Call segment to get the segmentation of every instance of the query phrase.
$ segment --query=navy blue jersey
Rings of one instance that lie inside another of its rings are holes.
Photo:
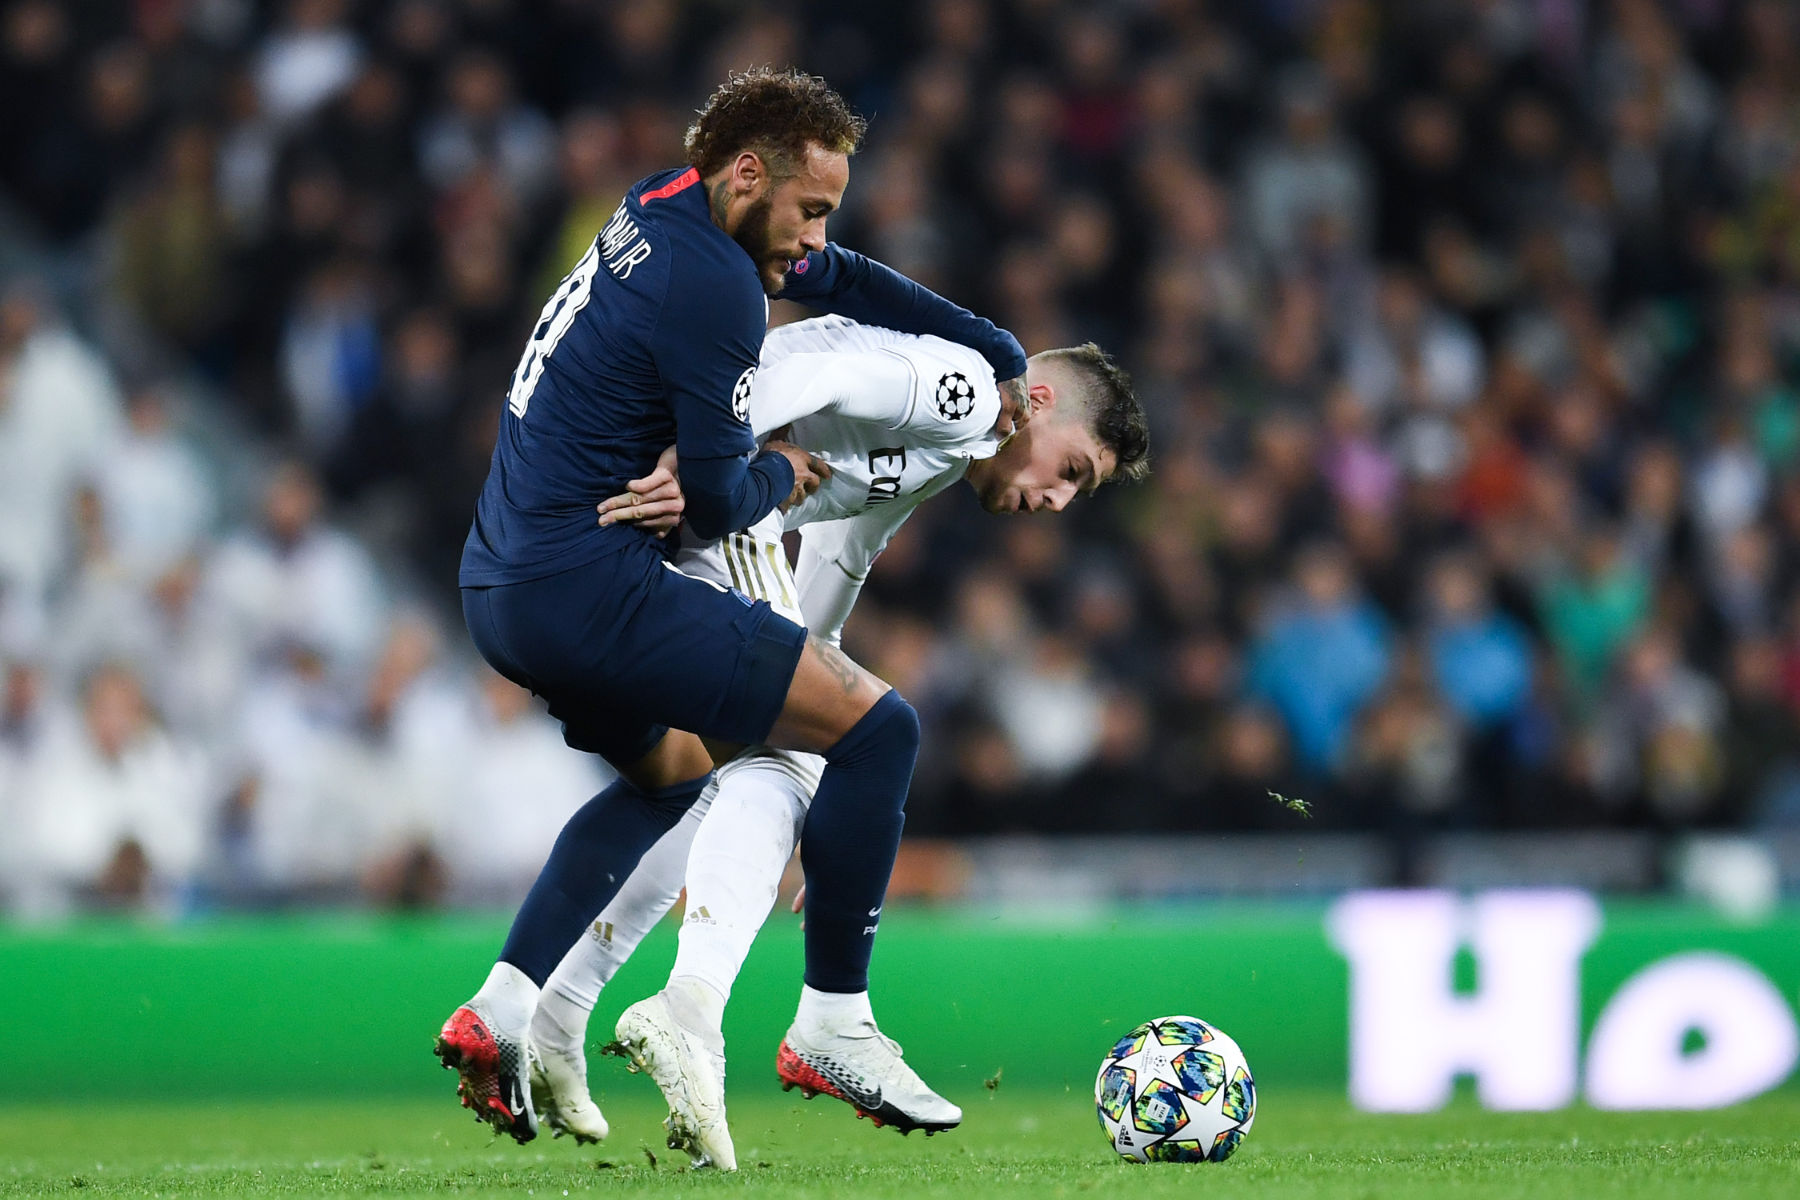
[[[650,534],[624,523],[598,527],[595,504],[651,471],[661,450],[673,442],[680,453],[691,524],[708,537],[750,525],[785,499],[792,487],[792,467],[778,454],[755,455],[747,402],[767,323],[767,305],[755,264],[743,248],[713,223],[696,170],[656,174],[633,186],[589,250],[548,300],[511,380],[489,473],[464,550],[459,582],[469,587],[535,580],[589,562]],[[793,265],[785,295],[831,312],[906,332],[934,334],[981,349],[1003,379],[1023,373],[1025,358],[1015,338],[869,259],[830,245]]]

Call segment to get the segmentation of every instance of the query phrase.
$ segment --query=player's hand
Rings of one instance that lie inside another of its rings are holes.
[[[680,525],[685,503],[678,476],[678,458],[675,446],[670,446],[660,455],[655,469],[647,476],[629,481],[626,492],[610,497],[597,506],[600,527],[618,523],[631,523],[654,534],[660,540]]]
[[[814,493],[823,482],[831,478],[832,472],[829,466],[810,452],[786,442],[772,438],[764,443],[764,450],[777,452],[787,458],[794,469],[795,485],[788,498],[777,507],[784,513]]]
[[[806,887],[803,882],[796,892],[790,904],[790,911],[796,914],[803,914],[806,892]],[[804,917],[800,926],[804,931]]]
[[[999,382],[998,387],[1001,403],[1000,413],[994,428],[995,435],[1003,439],[1010,436],[1026,425],[1031,415],[1025,376],[1021,375],[1013,379]]]

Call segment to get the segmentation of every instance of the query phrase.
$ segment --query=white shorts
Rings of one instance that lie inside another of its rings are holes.
[[[715,541],[685,546],[678,552],[674,564],[681,572],[768,602],[777,613],[803,627],[806,622],[800,607],[799,590],[782,540],[783,516],[777,509],[748,530],[730,534]],[[826,762],[819,755],[760,746],[750,748],[718,771],[721,781],[735,769],[753,759],[776,766],[794,776],[803,786],[810,801]]]

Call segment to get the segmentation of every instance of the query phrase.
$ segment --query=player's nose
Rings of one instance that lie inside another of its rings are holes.
[[[1073,498],[1075,489],[1071,486],[1059,487],[1046,494],[1043,498],[1043,504],[1053,512],[1062,512]]]
[[[826,244],[825,221],[821,218],[817,221],[810,223],[802,229],[801,243],[808,252],[821,252]]]

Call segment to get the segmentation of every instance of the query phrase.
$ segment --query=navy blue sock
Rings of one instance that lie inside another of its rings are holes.
[[[817,991],[850,993],[866,991],[875,930],[899,846],[904,817],[903,810],[920,742],[920,724],[915,710],[895,691],[889,690],[825,756],[828,761],[802,830],[802,856],[807,892],[805,920],[805,983]]]
[[[645,853],[665,833],[675,825],[703,791],[709,776],[647,794],[620,778],[580,808],[565,825],[535,883],[517,913],[499,958],[513,965],[542,987],[558,963],[617,892]]]

